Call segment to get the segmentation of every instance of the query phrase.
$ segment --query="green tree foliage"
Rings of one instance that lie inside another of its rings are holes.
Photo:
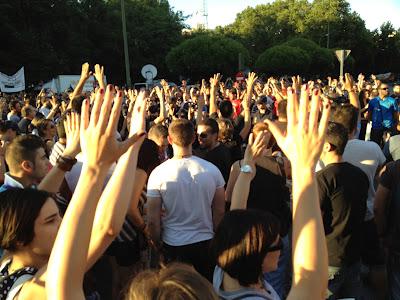
[[[329,49],[323,48],[319,46],[314,42],[310,40],[302,38],[296,38],[289,41],[284,44],[285,45],[293,47],[297,47],[305,51],[309,56],[311,61],[307,72],[311,75],[326,75],[334,70],[334,63],[335,59],[333,51]]]
[[[255,64],[255,67],[257,71],[270,75],[286,75],[307,74],[311,61],[311,59],[307,52],[297,47],[293,47],[286,45],[278,45],[268,49],[259,56]]]
[[[45,1],[33,0],[27,1],[0,1],[0,24],[3,34],[0,49],[0,60],[1,72],[13,74],[20,66],[25,66],[26,78],[28,82],[36,82],[48,79],[59,74],[78,74],[82,63],[86,61],[92,64],[97,63],[104,64],[109,80],[116,82],[124,82],[124,63],[120,0],[57,0]],[[128,38],[132,76],[134,80],[141,80],[140,69],[144,64],[151,63],[157,66],[160,76],[166,76],[165,56],[170,49],[182,40],[181,32],[184,27],[182,14],[171,9],[167,0],[125,0]]]
[[[372,33],[374,34],[373,38],[375,43],[376,49],[375,59],[376,63],[376,71],[384,73],[392,71],[396,72],[400,72],[400,29],[396,30],[390,22],[385,22],[387,23],[382,24],[378,31],[377,29]]]
[[[245,64],[249,59],[249,55],[247,50],[242,44],[235,40],[218,35],[201,34],[193,38],[188,39],[172,49],[167,55],[166,60],[168,66],[171,72],[176,75],[182,75],[197,80],[218,72],[228,75],[232,75],[237,71],[239,52]]]

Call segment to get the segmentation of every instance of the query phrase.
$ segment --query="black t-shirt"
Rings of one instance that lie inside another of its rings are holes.
[[[400,253],[400,186],[400,160],[396,160],[398,161],[391,162],[386,165],[384,170],[380,178],[380,184],[384,187],[391,191],[391,197],[389,202],[389,206],[387,212],[387,229],[386,231],[387,243],[390,248]]]
[[[364,218],[366,210],[366,203],[368,194],[369,182],[367,175],[359,168],[347,162],[336,163],[330,164],[317,173],[317,177],[322,214],[328,251],[329,262],[329,266],[339,267],[343,265],[349,265],[357,261],[360,257],[361,235]]]
[[[221,143],[218,146],[213,149],[209,151],[204,150],[199,148],[194,151],[194,154],[199,157],[208,161],[215,165],[220,171],[224,178],[226,184],[229,178],[230,170],[232,163],[231,155],[229,149]]]
[[[28,134],[30,132],[29,129],[29,125],[31,124],[31,120],[24,118],[19,121],[18,125],[20,132],[24,134]]]

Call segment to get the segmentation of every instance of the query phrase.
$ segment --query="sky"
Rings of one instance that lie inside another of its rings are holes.
[[[365,20],[367,29],[373,30],[380,27],[381,24],[387,21],[391,21],[395,28],[400,28],[400,0],[348,0],[351,6],[352,10],[358,12],[361,18]],[[231,23],[235,20],[236,14],[240,12],[249,6],[253,7],[259,4],[264,4],[273,1],[269,0],[206,0],[208,8],[208,27],[212,29],[219,25],[223,26]],[[174,10],[181,10],[186,15],[194,15],[187,19],[186,23],[192,27],[199,23],[203,23],[204,18],[202,16],[203,0],[169,0],[170,5],[172,6]]]

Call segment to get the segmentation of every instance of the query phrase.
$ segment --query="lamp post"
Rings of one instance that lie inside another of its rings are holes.
[[[124,51],[125,63],[126,81],[127,87],[131,87],[131,83],[130,70],[129,56],[127,40],[126,21],[125,11],[125,7],[124,0],[121,0],[121,8],[122,28],[123,33]]]

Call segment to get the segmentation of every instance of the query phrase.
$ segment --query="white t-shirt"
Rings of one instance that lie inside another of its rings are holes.
[[[368,141],[364,141],[357,139],[350,139],[347,144],[343,156],[343,160],[352,164],[358,167],[364,171],[367,175],[369,180],[369,187],[367,203],[367,209],[365,219],[367,221],[373,218],[374,216],[373,208],[375,195],[374,178],[378,167],[383,165],[385,163],[386,159],[382,151],[378,145],[374,142]]]
[[[165,211],[165,215],[162,219],[162,240],[169,245],[174,246],[179,246],[191,244],[211,239],[214,234],[212,216],[212,202],[217,188],[224,187],[225,183],[221,173],[216,166],[196,156],[179,159],[169,159],[154,169],[149,177],[147,188],[147,197],[160,197]]]

